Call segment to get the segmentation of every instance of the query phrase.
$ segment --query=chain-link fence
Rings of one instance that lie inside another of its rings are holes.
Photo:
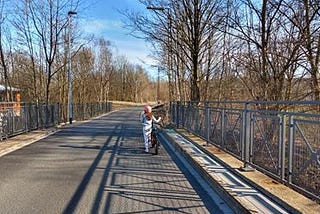
[[[26,104],[21,104],[19,109],[12,107],[7,106],[0,111],[0,135],[1,140],[22,133],[42,128],[47,128],[56,126],[62,123],[66,123],[68,121],[67,116],[67,105],[55,104],[46,105]],[[81,121],[98,116],[111,111],[112,109],[112,103],[110,102],[105,103],[73,104],[73,120]]]
[[[242,160],[244,164],[243,169],[256,168],[303,193],[312,198],[320,201],[320,114],[319,112],[320,102],[270,102],[264,101],[260,102],[256,101],[248,102],[226,102],[202,102],[198,103],[186,102],[172,102],[170,105],[170,114],[171,122],[177,127],[182,127],[206,140],[208,145],[213,144]]]

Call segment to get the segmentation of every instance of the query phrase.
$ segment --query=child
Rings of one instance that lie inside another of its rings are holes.
[[[143,133],[145,149],[145,152],[149,153],[149,139],[151,136],[152,127],[152,123],[154,120],[157,124],[161,119],[161,117],[160,116],[157,120],[152,114],[152,109],[150,106],[146,105],[144,108],[144,111],[142,115],[141,116],[141,122],[143,126]]]

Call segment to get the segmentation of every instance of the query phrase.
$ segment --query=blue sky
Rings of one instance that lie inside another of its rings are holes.
[[[148,56],[150,53],[150,45],[149,45],[141,39],[137,39],[130,35],[129,34],[129,30],[124,27],[123,21],[125,17],[117,11],[127,9],[131,10],[147,12],[146,7],[137,1],[139,0],[83,0],[89,7],[82,12],[86,14],[82,15],[78,13],[78,17],[84,20],[83,30],[88,33],[92,33],[97,36],[103,36],[105,39],[110,41],[112,45],[114,55],[121,56],[125,56],[131,63],[144,65],[143,67],[147,68],[151,65],[156,63],[152,58]]]

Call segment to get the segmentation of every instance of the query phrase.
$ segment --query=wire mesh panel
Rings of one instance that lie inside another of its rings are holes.
[[[205,136],[206,131],[205,128],[205,109],[201,107],[202,108],[199,108],[197,112],[198,120],[198,124],[196,124],[196,130],[199,136]]]
[[[21,133],[25,131],[25,127],[26,115],[24,109],[22,109],[24,108],[20,109],[20,113],[18,116],[12,108],[11,112],[12,110],[12,120],[13,124],[12,125],[13,129],[13,133]]]
[[[241,133],[242,115],[241,111],[233,110],[235,111],[230,110],[226,110],[224,114],[224,125],[225,129],[223,139],[224,137],[224,145],[225,149],[236,155],[236,156],[241,157],[242,148],[241,143]]]
[[[9,111],[7,110],[1,110],[0,113],[0,134],[1,140],[8,138],[9,134],[10,134],[9,132],[8,121],[10,117],[9,116]]]
[[[280,172],[278,171],[279,161],[279,153],[280,143],[279,139],[280,123],[280,118],[277,116],[269,115],[263,112],[260,112],[252,114],[251,124],[252,130],[251,137],[252,135],[252,162],[257,165],[270,172],[276,175],[280,175]]]
[[[26,115],[26,131],[34,130],[38,128],[38,116],[39,118],[38,111],[38,106],[34,104],[29,104],[24,106]]]
[[[38,123],[38,128],[46,128],[46,112],[45,105],[42,105],[38,107],[38,116],[39,114]]]
[[[183,127],[185,127],[187,130],[192,131],[192,125],[194,121],[194,117],[193,112],[195,107],[194,107],[189,104],[186,106],[182,106],[182,108],[180,110],[182,116],[181,119]]]
[[[172,102],[171,106],[175,109],[171,111],[174,118],[173,122],[177,125],[181,125],[186,129],[204,138],[207,142],[218,146],[228,152],[236,156],[243,161],[245,167],[250,165],[262,171],[283,182],[288,182],[288,184],[300,190],[307,195],[320,201],[320,115],[317,109],[320,103],[311,101],[297,102],[282,101],[278,102],[270,101],[248,101],[244,102],[226,101],[208,101],[200,103],[194,104],[190,102],[182,104],[184,102]],[[293,109],[298,112],[292,112]]]
[[[222,145],[221,125],[221,110],[211,109],[210,112],[210,122],[211,120],[210,126],[209,137],[209,141],[214,144],[220,146]]]
[[[8,137],[24,132],[27,132],[35,129],[52,127],[66,121],[67,119],[66,115],[64,114],[66,105],[52,104],[48,105],[42,104],[43,105],[31,104],[23,104],[19,109],[15,108],[6,107],[0,111],[0,136],[1,140]],[[104,104],[100,103],[91,103],[89,104],[75,104],[76,107],[75,116],[74,118],[79,118],[79,120],[89,119],[89,118],[103,114],[112,110],[112,104],[108,103]]]
[[[85,112],[84,105],[78,104],[73,104],[73,111],[74,115],[73,119],[79,121],[85,120]]]
[[[297,186],[302,187],[308,191],[320,197],[320,133],[320,118],[308,118],[304,119],[293,119],[293,137],[292,160],[292,184]]]
[[[204,110],[203,108],[199,108],[195,106],[190,106],[190,109],[188,114],[188,129],[200,136],[204,136],[205,129]]]
[[[190,110],[190,105],[182,104],[181,104],[178,112],[180,113],[179,116],[180,116],[179,121],[182,126],[185,127],[189,128],[189,124],[188,121],[190,121],[189,112],[190,112],[189,108]]]

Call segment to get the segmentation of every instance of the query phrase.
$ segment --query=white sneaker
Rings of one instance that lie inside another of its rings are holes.
[[[150,151],[147,149],[145,149],[145,152],[148,153]]]

